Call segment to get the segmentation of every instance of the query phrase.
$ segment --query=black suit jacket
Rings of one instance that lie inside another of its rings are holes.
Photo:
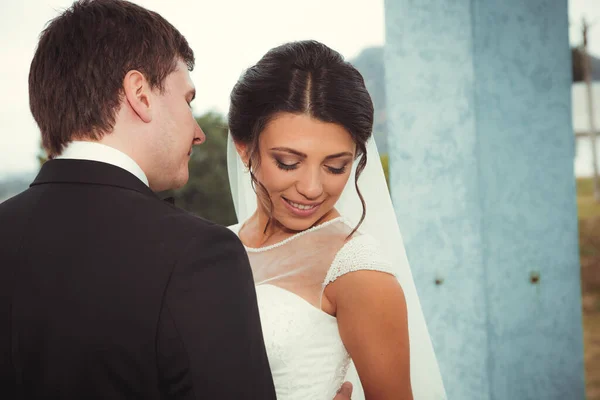
[[[120,168],[100,162],[73,160],[52,160],[44,164],[39,174],[28,190],[0,204],[0,398],[89,399],[276,399],[262,335],[253,279],[245,250],[235,235],[228,229],[194,216],[161,200],[135,176]]]

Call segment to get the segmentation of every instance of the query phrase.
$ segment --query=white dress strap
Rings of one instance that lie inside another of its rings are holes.
[[[395,275],[390,263],[383,255],[376,240],[371,235],[363,234],[354,237],[345,244],[336,255],[328,271],[323,284],[325,286],[333,282],[338,278],[348,273],[361,270],[371,270],[384,272]]]

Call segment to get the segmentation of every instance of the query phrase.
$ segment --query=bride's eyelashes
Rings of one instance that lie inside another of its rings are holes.
[[[335,168],[330,166],[326,166],[329,171],[334,174],[341,174],[345,173],[347,165],[348,164],[346,164],[339,168]]]
[[[296,169],[299,163],[300,162],[298,162],[291,164],[287,164],[277,159],[275,159],[275,162],[278,167],[279,168],[286,171],[292,170]]]
[[[289,171],[297,169],[300,162],[292,163],[289,164],[282,161],[276,158],[274,158],[277,167],[285,171]],[[328,171],[333,174],[342,174],[346,172],[346,169],[348,164],[347,163],[338,168],[330,166],[325,166]]]

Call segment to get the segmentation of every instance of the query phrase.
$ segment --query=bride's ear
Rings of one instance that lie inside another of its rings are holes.
[[[248,152],[247,153],[248,148],[247,144],[241,143],[239,143],[234,140],[234,144],[239,155],[247,169],[249,157]]]

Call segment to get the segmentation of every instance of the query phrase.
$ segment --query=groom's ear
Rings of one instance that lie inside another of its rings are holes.
[[[131,70],[126,75],[123,82],[123,86],[126,100],[129,104],[134,112],[139,116],[141,120],[147,123],[151,122],[152,118],[151,95],[151,91],[150,86],[144,75],[140,72],[136,70]]]

